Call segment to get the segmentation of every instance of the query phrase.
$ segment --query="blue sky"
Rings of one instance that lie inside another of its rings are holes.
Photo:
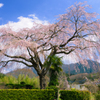
[[[0,26],[5,25],[8,23],[9,25],[13,27],[14,30],[17,30],[21,28],[29,27],[29,28],[33,26],[32,22],[35,21],[39,23],[45,23],[45,24],[49,22],[51,22],[49,23],[55,22],[56,18],[55,16],[59,15],[60,14],[64,14],[67,8],[74,4],[75,2],[79,3],[77,2],[83,2],[87,0],[0,0]],[[88,11],[92,12],[95,12],[99,14],[100,14],[100,0],[88,0],[87,3],[87,4],[92,6],[92,9]],[[66,57],[66,61],[63,61],[69,63],[71,62],[67,62],[71,60],[72,62],[72,58],[70,57]],[[7,71],[8,70],[8,71],[11,69],[5,69],[4,68],[2,72],[6,73]],[[73,63],[75,63],[75,59],[73,59]],[[98,18],[100,18],[100,15],[98,15]]]
[[[72,5],[76,2],[83,2],[87,0],[0,0],[0,3],[4,5],[0,6],[0,25],[3,25],[9,23],[9,21],[12,22],[17,22],[21,19],[17,19],[21,16],[23,16],[25,18],[29,18],[30,13],[31,15],[33,14],[40,20],[46,20],[50,22],[54,22],[56,18],[55,16],[60,14],[64,14],[65,13],[65,9]],[[100,14],[100,0],[88,0],[87,3],[88,4],[92,6],[93,8],[92,7],[91,12],[94,11],[92,12],[96,12]],[[97,17],[100,18],[100,16]]]

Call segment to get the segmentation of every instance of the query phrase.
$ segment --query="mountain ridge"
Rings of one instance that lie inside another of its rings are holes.
[[[85,73],[89,73],[100,72],[100,63],[95,61],[89,60],[87,60],[88,65],[82,64],[81,62],[77,63],[68,64],[64,64],[63,63],[62,68],[65,73],[74,74]],[[37,73],[36,70],[32,67],[25,67],[21,69],[20,68],[16,70],[20,70],[18,71],[25,69],[26,69],[26,73],[28,69],[32,71],[33,71],[33,72],[37,77]],[[13,73],[15,70],[8,72],[9,73]],[[32,72],[31,71],[31,73],[32,73]],[[7,74],[8,73],[6,73],[6,74]]]
[[[71,64],[64,64],[62,67],[63,71],[66,73],[73,74],[86,73],[90,73],[99,72],[100,70],[100,63],[95,61],[90,60],[86,60],[88,64],[87,65],[85,64],[80,63],[82,62]]]

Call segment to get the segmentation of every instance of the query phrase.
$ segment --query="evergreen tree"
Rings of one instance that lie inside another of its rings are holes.
[[[54,86],[59,85],[58,79],[58,75],[61,70],[62,72],[62,67],[61,69],[62,64],[61,57],[55,56],[50,56],[50,58],[51,66],[49,70],[50,78],[49,86]]]

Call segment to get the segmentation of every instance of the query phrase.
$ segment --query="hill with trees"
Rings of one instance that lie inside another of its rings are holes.
[[[82,62],[71,64],[64,64],[62,67],[62,68],[66,74],[67,73],[71,75],[73,74],[86,73],[95,73],[100,71],[100,63],[96,62],[97,61],[87,60],[88,65],[87,63],[87,65],[80,63]]]
[[[5,75],[9,76],[10,75],[16,77],[17,79],[20,74],[26,76],[30,77],[31,78],[38,76],[30,69],[26,67],[27,68],[18,69],[10,72]]]

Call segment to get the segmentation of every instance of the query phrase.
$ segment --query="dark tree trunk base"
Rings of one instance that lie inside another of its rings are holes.
[[[45,89],[46,87],[46,82],[45,75],[41,75],[39,76],[40,82],[40,89]]]

